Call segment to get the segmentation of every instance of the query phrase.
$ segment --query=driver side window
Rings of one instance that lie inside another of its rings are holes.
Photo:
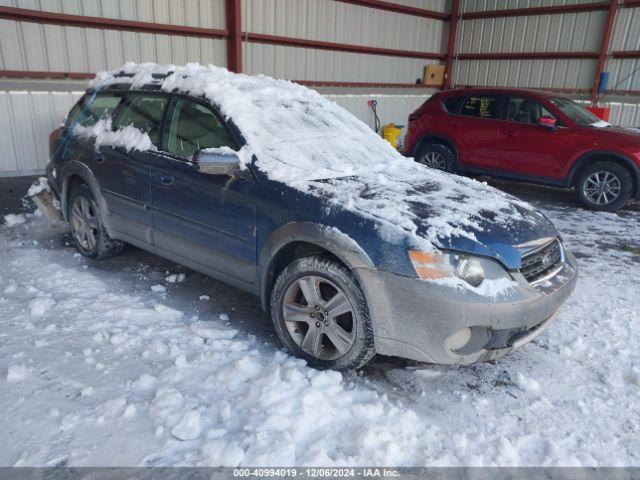
[[[210,148],[229,147],[237,151],[238,146],[226,127],[211,109],[199,103],[187,99],[179,98],[175,103],[169,123],[168,132],[164,136],[165,150],[172,154],[188,158],[192,157],[194,153],[201,149]]]
[[[537,124],[537,120],[542,117],[549,117],[558,120],[554,115],[549,112],[546,108],[536,101],[531,98],[522,96],[510,96],[507,109],[507,120],[512,122],[528,124]]]

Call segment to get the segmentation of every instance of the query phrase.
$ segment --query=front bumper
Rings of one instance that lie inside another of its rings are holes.
[[[419,361],[442,364],[462,364],[488,360],[499,357],[535,338],[547,327],[560,307],[574,289],[577,279],[577,268],[575,259],[566,249],[562,268],[553,278],[533,288],[520,273],[511,274],[519,284],[496,298],[485,297],[466,289],[451,287],[376,270],[358,269],[358,274],[364,286],[374,326],[376,350],[380,354],[403,357]],[[468,340],[461,346],[460,341],[461,333]]]

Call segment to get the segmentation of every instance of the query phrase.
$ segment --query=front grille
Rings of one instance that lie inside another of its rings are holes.
[[[560,243],[556,238],[549,243],[538,249],[523,256],[521,260],[521,267],[520,271],[525,278],[530,284],[534,284],[557,271],[561,267],[562,261],[562,248]]]

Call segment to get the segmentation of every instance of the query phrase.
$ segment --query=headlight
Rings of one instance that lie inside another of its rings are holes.
[[[511,279],[507,271],[497,262],[483,257],[443,252],[433,253],[415,250],[409,250],[409,257],[418,277],[425,280],[432,280],[448,278],[460,278],[472,286],[477,288],[484,280]]]

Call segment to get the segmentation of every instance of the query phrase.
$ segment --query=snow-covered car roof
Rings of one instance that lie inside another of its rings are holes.
[[[480,182],[430,169],[403,156],[369,127],[343,108],[313,90],[291,82],[260,75],[254,76],[233,73],[223,68],[190,64],[184,66],[128,63],[115,71],[98,73],[90,86],[97,90],[116,84],[129,83],[133,88],[155,83],[164,91],[174,91],[206,98],[239,128],[247,143],[239,153],[244,167],[255,154],[257,167],[271,179],[308,193],[322,196],[346,209],[377,222],[380,234],[387,240],[408,243],[427,250],[440,245],[440,239],[460,236],[475,239],[474,232],[481,231],[487,219],[505,225],[542,218],[532,207]],[[350,178],[358,181],[325,181],[339,178]]]

